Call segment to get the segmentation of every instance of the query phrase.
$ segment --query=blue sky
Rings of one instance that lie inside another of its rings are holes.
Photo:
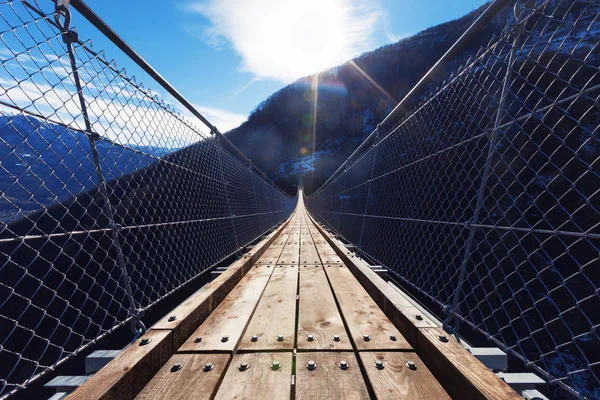
[[[116,2],[101,0],[87,0],[87,4],[162,75],[205,114],[223,132],[241,123],[254,108],[271,94],[297,78],[344,62],[354,56],[416,33],[431,26],[460,17],[483,4],[483,0],[182,0],[131,0]],[[82,37],[92,39],[95,48],[106,50],[108,58],[115,58],[119,66],[126,67],[130,74],[140,75],[126,57],[75,14],[73,22]],[[141,78],[150,88],[156,88],[146,76]]]

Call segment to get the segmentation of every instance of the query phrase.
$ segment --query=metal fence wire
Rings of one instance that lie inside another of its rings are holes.
[[[541,0],[518,2],[505,30],[477,53],[391,128],[380,128],[372,145],[357,153],[319,189],[304,200],[311,214],[340,234],[370,258],[388,268],[400,282],[432,300],[448,312],[444,327],[452,332],[462,324],[474,328],[550,381],[579,397],[600,398],[600,132],[600,72],[600,3],[595,0]]]
[[[234,254],[285,219],[293,209],[296,201],[271,184],[253,165],[226,146],[222,136],[203,133],[187,117],[180,115],[180,103],[162,101],[87,43],[70,27],[70,12],[47,1],[33,2],[14,0],[0,3],[0,397],[7,396],[130,320],[134,331],[139,334],[143,311],[213,265]]]

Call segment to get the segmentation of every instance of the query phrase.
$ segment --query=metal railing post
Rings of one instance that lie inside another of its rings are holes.
[[[241,245],[237,237],[236,227],[234,221],[235,214],[233,215],[231,207],[229,192],[230,183],[226,180],[225,176],[225,172],[223,166],[223,157],[221,152],[225,151],[221,146],[220,142],[215,138],[219,154],[218,159],[219,168],[219,172],[221,176],[221,181],[223,182],[227,204],[227,208],[229,219],[231,223],[231,227],[233,232],[235,244],[237,250],[235,251],[239,252]]]
[[[377,156],[378,146],[381,136],[380,126],[378,125],[376,129],[376,135],[375,140],[373,144],[373,157],[371,165],[367,191],[364,210],[363,214],[363,218],[361,226],[360,235],[358,245],[358,249],[362,248],[363,235],[369,203],[371,191],[372,181],[374,174],[374,170]]]
[[[473,244],[481,211],[483,207],[485,193],[487,185],[487,181],[492,169],[491,165],[494,153],[499,140],[501,131],[508,129],[510,125],[500,129],[501,122],[505,113],[506,100],[510,92],[513,67],[519,34],[517,33],[512,44],[508,60],[499,103],[493,128],[490,134],[490,139],[485,164],[477,194],[477,199],[472,219],[465,224],[465,228],[469,229],[469,234],[463,255],[457,285],[454,292],[452,304],[448,311],[448,316],[444,321],[444,329],[451,333],[457,332],[460,324],[458,313],[459,304],[463,291],[463,286],[466,278],[467,268],[471,258]],[[454,326],[449,325],[452,319],[454,319]]]
[[[104,211],[106,214],[113,241],[117,255],[117,263],[121,271],[122,282],[129,304],[128,314],[132,319],[131,328],[137,338],[147,330],[141,320],[141,312],[136,306],[131,287],[131,281],[127,270],[119,235],[121,226],[115,223],[114,211],[111,205],[106,182],[102,169],[96,144],[96,141],[100,139],[100,135],[92,130],[85,99],[82,88],[72,43],[77,41],[78,37],[76,32],[70,29],[71,15],[69,9],[62,5],[57,4],[55,8],[55,20],[61,30],[63,41],[66,45],[71,67],[73,74],[73,79],[77,92],[85,127],[85,131],[90,145],[94,166],[98,180],[98,187],[104,202]],[[61,23],[60,18],[61,14],[64,18],[64,23]]]

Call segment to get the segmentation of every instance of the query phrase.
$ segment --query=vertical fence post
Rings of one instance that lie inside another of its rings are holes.
[[[373,178],[376,161],[378,146],[380,138],[381,138],[380,125],[377,125],[375,138],[374,142],[372,146],[373,150],[373,157],[371,165],[368,183],[368,187],[365,201],[365,205],[363,214],[363,218],[361,226],[360,235],[358,244],[358,248],[361,249],[362,247],[364,229],[366,220],[366,216],[368,211],[369,202],[370,198],[372,181]]]
[[[462,290],[466,276],[466,270],[471,258],[473,244],[479,221],[480,213],[483,206],[487,183],[492,167],[492,161],[501,133],[499,128],[505,113],[505,103],[510,91],[512,77],[513,65],[515,59],[517,43],[519,37],[518,33],[513,41],[508,60],[499,103],[493,128],[491,132],[485,164],[481,180],[477,194],[477,199],[472,219],[465,224],[465,228],[469,229],[469,234],[463,255],[457,285],[454,292],[452,304],[449,309],[449,315],[444,321],[443,326],[446,331],[453,333],[458,331],[460,322],[458,309],[463,290]],[[454,325],[449,324],[454,319]],[[507,125],[503,130],[509,129]]]
[[[120,232],[121,226],[115,223],[114,213],[108,193],[106,181],[102,169],[96,144],[96,141],[100,139],[100,135],[92,130],[85,99],[82,88],[72,43],[78,41],[78,36],[76,32],[70,29],[71,15],[68,8],[57,3],[54,16],[57,24],[60,28],[63,41],[66,45],[78,97],[84,122],[86,135],[89,142],[94,165],[98,180],[98,187],[104,202],[104,211],[106,214],[113,241],[117,255],[117,263],[121,271],[122,282],[129,304],[128,313],[131,318],[131,327],[136,339],[147,330],[141,320],[142,311],[137,308],[131,287],[131,281],[127,270],[120,240]],[[60,19],[61,14],[64,18],[64,24]]]
[[[336,226],[336,231],[339,233],[340,222],[341,220],[344,207],[344,198],[341,198],[341,203]],[[347,179],[348,174],[348,170],[347,168],[343,170],[344,178],[344,183],[342,187],[342,191],[338,193],[338,196],[341,197],[346,189]]]
[[[231,223],[231,227],[233,232],[236,251],[239,252],[241,244],[239,242],[237,238],[236,227],[234,221],[234,217],[231,206],[230,201],[229,190],[230,184],[226,177],[223,165],[223,156],[222,152],[226,151],[223,147],[218,137],[219,136],[215,136],[215,141],[218,148],[218,156],[219,172],[221,176],[221,179],[224,185],[226,201],[227,205],[228,216]]]
[[[262,227],[262,217],[260,211],[260,209],[257,196],[257,185],[254,184],[254,175],[252,169],[252,164],[250,158],[248,161],[248,170],[250,177],[251,184],[256,210],[257,216],[259,221],[260,231],[263,232]]]

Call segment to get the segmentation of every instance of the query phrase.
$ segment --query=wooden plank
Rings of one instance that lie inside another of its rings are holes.
[[[232,352],[237,344],[254,309],[257,304],[271,274],[274,268],[269,266],[254,266],[241,281],[203,323],[179,349],[180,352],[190,352],[223,351]],[[227,336],[227,340],[222,339]]]
[[[251,400],[258,399],[291,399],[292,352],[287,352],[283,353],[246,353],[238,354],[234,357],[217,394],[215,398],[224,400],[237,399],[247,399]],[[242,372],[240,369],[240,363],[248,363],[248,368]],[[273,360],[279,362],[280,366],[277,370],[272,367]]]
[[[316,245],[317,251],[323,265],[342,265],[343,263],[342,259],[338,256],[336,252],[327,244],[323,244],[319,245]]]
[[[420,359],[414,352],[360,352],[359,356],[363,364],[371,386],[378,400],[410,399],[415,400],[427,400],[431,399],[440,400],[450,399],[450,397]],[[382,361],[383,369],[378,369],[374,363],[378,360]],[[416,369],[410,369],[406,364],[410,361],[414,363]]]
[[[440,328],[419,328],[419,356],[450,395],[454,398],[485,399],[523,399],[519,395],[497,376]],[[445,341],[440,340],[440,334],[449,338]]]
[[[303,237],[300,248],[300,265],[321,265],[321,261],[317,252],[317,250],[312,241],[312,237],[309,235],[307,238]]]
[[[321,266],[301,266],[300,271],[299,298],[299,309],[297,339],[297,349],[302,350],[351,350],[352,347],[340,316],[325,274]],[[314,341],[308,341],[308,335],[313,335]],[[333,339],[334,335],[339,335],[339,342]]]
[[[413,350],[411,346],[364,289],[345,266],[326,266],[325,270],[351,335],[358,350]]]
[[[282,252],[283,248],[283,246],[281,247],[273,246],[268,249],[265,252],[259,259],[256,264],[259,265],[275,265],[277,262]]]
[[[318,254],[322,264],[325,265],[340,265],[344,263],[332,247],[326,242],[321,234],[311,221],[309,221],[308,224],[311,235]]]
[[[211,399],[216,391],[218,385],[229,363],[230,356],[225,354],[175,354],[168,361],[144,388],[135,399],[142,400],[172,399],[176,400],[195,399]],[[208,363],[214,364],[211,370],[205,371],[204,367]],[[180,369],[173,368],[174,364],[180,364]]]
[[[293,349],[295,336],[296,298],[298,279],[298,266],[277,266],[271,277],[241,341],[240,347],[241,351],[251,350],[256,351]],[[258,340],[253,341],[251,336],[257,336]],[[283,340],[278,340],[278,335],[283,335]]]
[[[276,265],[299,265],[299,253],[300,247],[299,236],[299,228],[294,228],[288,237],[287,241],[279,258]]]
[[[295,400],[326,399],[343,399],[347,400],[362,399],[369,399],[368,392],[360,371],[358,363],[354,354],[350,352],[308,352],[306,353],[297,353],[296,371]],[[315,369],[311,371],[307,367],[308,361],[313,361],[317,364]],[[340,361],[345,361],[349,364],[346,370],[339,368]]]
[[[372,270],[361,260],[351,256],[343,244],[333,237],[318,224],[314,224],[329,245],[333,248],[344,263],[348,267],[359,282],[385,314],[400,331],[410,344],[418,351],[418,344],[419,328],[424,327],[436,327],[435,322],[429,319],[415,308],[413,304],[408,301]],[[422,319],[417,319],[415,315],[419,315]]]
[[[172,330],[173,349],[179,348],[218,305],[240,281],[254,263],[280,236],[290,222],[290,218],[276,230],[269,235],[249,252],[250,257],[246,257],[236,261],[224,272],[215,279],[196,292],[155,324],[151,329],[160,330]],[[173,321],[172,316],[176,317]]]
[[[173,352],[171,336],[171,331],[158,331],[150,330],[139,339],[124,350],[86,382],[69,395],[68,399],[74,400],[107,399],[130,399],[135,397],[151,379],[154,375],[166,362]],[[146,345],[139,345],[143,339],[150,339]]]

